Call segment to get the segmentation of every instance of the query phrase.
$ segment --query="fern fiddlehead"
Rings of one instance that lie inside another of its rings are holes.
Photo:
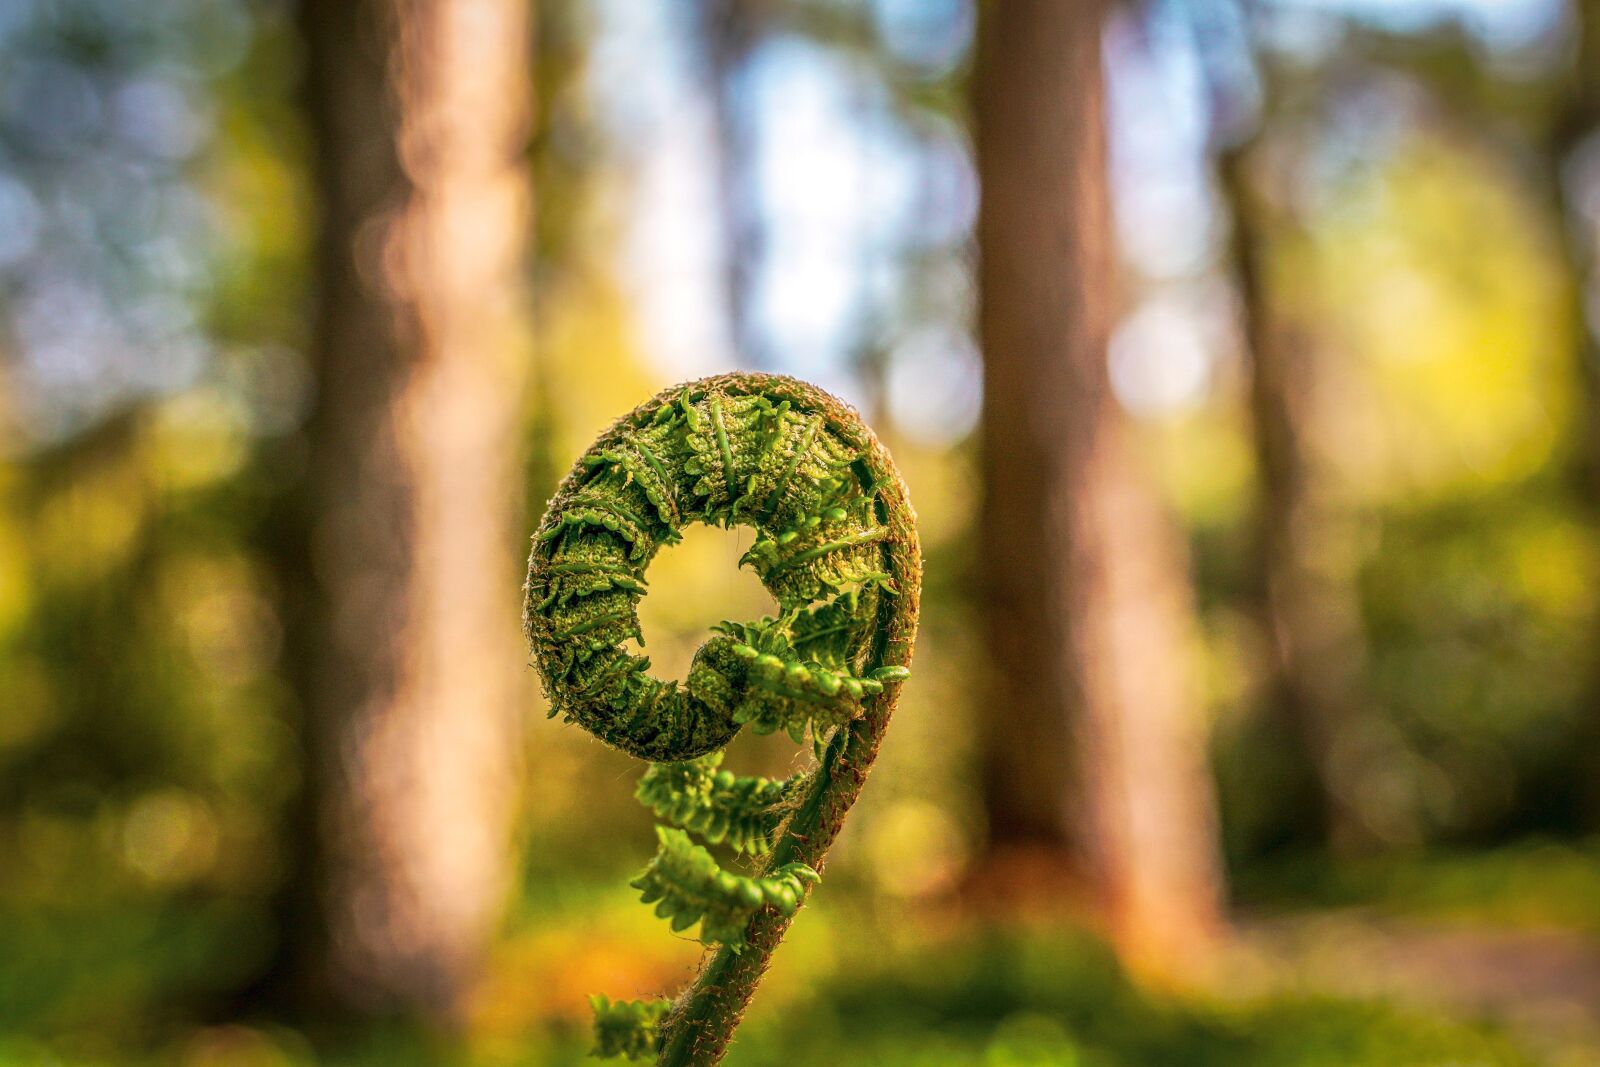
[[[594,443],[560,485],[532,542],[523,622],[552,710],[609,744],[651,763],[635,795],[670,826],[658,827],[658,852],[633,884],[677,932],[699,924],[699,938],[714,948],[694,982],[674,1000],[635,1002],[593,998],[597,1055],[657,1056],[660,1065],[713,1064],[720,1059],[779,941],[802,902],[863,783],[908,673],[920,597],[921,567],[915,521],[904,486],[886,451],[854,411],[826,393],[790,377],[730,373],[667,390],[618,421]],[[757,539],[744,557],[779,603],[776,617],[722,624],[696,653],[685,683],[658,680],[624,643],[641,640],[637,612],[651,558],[692,523],[753,526]],[[785,780],[740,777],[721,767],[721,749],[744,727],[813,742],[818,757],[814,768]],[[731,872],[691,834],[758,863],[750,875]]]

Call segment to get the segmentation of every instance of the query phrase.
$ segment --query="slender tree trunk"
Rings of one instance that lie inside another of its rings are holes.
[[[1335,774],[1332,759],[1338,736],[1365,714],[1359,692],[1365,649],[1354,575],[1337,562],[1346,555],[1335,542],[1348,535],[1329,505],[1312,436],[1316,368],[1314,342],[1280,316],[1268,282],[1269,210],[1251,183],[1249,143],[1221,152],[1216,170],[1233,220],[1232,263],[1242,314],[1252,432],[1257,472],[1256,554],[1261,582],[1259,610],[1268,643],[1271,673],[1269,723],[1285,765],[1273,770],[1282,779],[1284,824],[1276,830],[1281,843],[1360,845],[1372,836],[1348,799],[1352,789]]]
[[[522,368],[521,267],[529,204],[522,164],[530,80],[528,14],[524,0],[305,0],[301,12],[320,213],[314,355],[318,396],[309,431],[307,629],[312,656],[305,687],[318,856],[315,928],[296,933],[310,946],[310,981],[344,1013],[403,1015],[450,1023],[497,918],[505,887],[524,657],[518,645],[517,515]]]
[[[1574,331],[1580,370],[1587,394],[1583,425],[1584,440],[1582,450],[1592,500],[1600,505],[1600,341],[1593,309],[1600,301],[1597,273],[1600,269],[1600,249],[1596,248],[1594,224],[1565,182],[1578,177],[1570,172],[1586,142],[1600,134],[1600,0],[1580,0],[1575,11],[1578,32],[1573,65],[1564,87],[1545,148],[1545,184],[1549,204],[1562,226],[1562,251],[1569,279],[1571,327]],[[1591,180],[1600,168],[1591,164]]]
[[[763,234],[757,195],[752,123],[738,83],[768,18],[767,0],[696,0],[700,57],[707,99],[711,105],[723,289],[729,335],[735,357],[743,364],[764,368],[771,362],[763,340],[751,321],[751,305]]]
[[[1543,182],[1547,208],[1560,225],[1560,249],[1567,280],[1567,317],[1577,364],[1582,403],[1577,420],[1577,466],[1581,473],[1581,492],[1593,519],[1600,514],[1600,256],[1594,221],[1581,202],[1585,190],[1571,187],[1575,181],[1600,179],[1599,155],[1589,157],[1586,175],[1577,172],[1600,133],[1600,0],[1578,0],[1575,6],[1577,37],[1572,66],[1562,87],[1543,151]],[[1600,673],[1595,671],[1589,680],[1591,713],[1581,738],[1589,752],[1577,800],[1592,826],[1600,813],[1600,742]]]
[[[1185,553],[1176,530],[1133,461],[1122,419],[1109,392],[1106,349],[1115,307],[1116,260],[1110,218],[1100,41],[1103,11],[1099,3],[1001,0],[985,8],[975,80],[975,131],[982,198],[978,224],[981,332],[984,350],[982,562],[987,636],[997,673],[986,730],[985,781],[992,845],[1065,848],[1079,866],[1124,956],[1137,965],[1173,970],[1209,944],[1220,928],[1220,881],[1212,789],[1189,664],[1192,609]]]

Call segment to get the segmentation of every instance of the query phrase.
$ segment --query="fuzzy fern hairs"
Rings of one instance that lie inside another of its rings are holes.
[[[909,669],[918,613],[921,567],[915,520],[903,482],[884,448],[852,408],[796,379],[762,374],[728,374],[669,389],[622,418],[598,439],[561,483],[532,542],[523,624],[553,710],[607,743],[649,762],[636,796],[662,820],[657,855],[632,884],[676,932],[699,924],[699,939],[715,949],[690,987],[674,1000],[631,1002],[594,997],[596,1054],[658,1059],[665,1066],[719,1062],[776,947],[811,886],[869,770]],[[757,539],[744,557],[779,603],[777,617],[720,624],[696,654],[685,684],[651,677],[648,659],[625,650],[624,641],[640,638],[637,609],[651,558],[693,522],[754,527]],[[721,749],[744,727],[814,743],[815,767],[786,780],[739,777],[721,767]],[[693,836],[746,858],[749,874],[733,872]]]

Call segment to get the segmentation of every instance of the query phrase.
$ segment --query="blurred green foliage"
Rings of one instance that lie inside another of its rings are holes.
[[[1012,928],[978,926],[954,938],[902,932],[892,956],[841,936],[850,918],[826,910],[812,917],[826,928],[809,936],[798,963],[781,963],[774,975],[774,998],[754,1011],[727,1062],[748,1066],[804,1063],[1074,1067],[1335,1067],[1358,1064],[1374,1067],[1519,1067],[1547,1061],[1497,1028],[1450,1021],[1439,1014],[1363,1000],[1311,995],[1243,993],[1202,999],[1141,993],[1123,977],[1107,951],[1086,935],[1052,925]],[[517,1002],[483,1011],[468,1051],[444,1054],[424,1038],[391,1029],[325,1045],[316,1053],[303,1035],[270,1026],[233,1024],[185,1029],[99,1010],[57,1020],[81,1027],[72,1038],[50,1043],[19,1037],[0,1044],[0,1064],[50,1063],[76,1067],[105,1063],[333,1065],[457,1063],[575,1065],[588,1061],[587,1011],[556,1000],[584,976],[581,960],[538,960],[534,972],[500,978]],[[179,940],[139,969],[173,978],[194,965]],[[589,896],[590,918],[564,911],[571,922],[611,921]],[[150,1053],[128,1056],[129,1034],[141,1034]],[[188,944],[217,934],[193,923]],[[541,990],[525,981],[536,974],[549,983]],[[610,897],[603,907],[625,909],[627,902]]]

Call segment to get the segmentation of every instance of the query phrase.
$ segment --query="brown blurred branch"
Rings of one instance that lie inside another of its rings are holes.
[[[1328,490],[1314,444],[1317,341],[1307,330],[1295,328],[1272,291],[1270,252],[1273,232],[1285,225],[1254,185],[1255,141],[1224,148],[1217,156],[1217,177],[1232,218],[1231,264],[1240,305],[1252,435],[1257,470],[1256,551],[1261,584],[1259,609],[1270,653],[1271,705],[1269,712],[1292,772],[1288,775],[1289,810],[1314,813],[1306,844],[1331,840],[1346,847],[1360,844],[1370,836],[1348,799],[1349,784],[1339,781],[1331,766],[1340,733],[1348,734],[1362,714],[1359,692],[1364,656],[1364,640],[1354,576],[1334,562],[1345,554],[1335,542],[1348,532],[1327,503]]]
[[[1561,224],[1561,254],[1569,279],[1569,318],[1587,400],[1583,416],[1583,456],[1591,501],[1600,504],[1600,340],[1589,309],[1600,306],[1600,291],[1593,223],[1585,217],[1567,183],[1581,177],[1574,172],[1585,143],[1600,133],[1600,0],[1581,0],[1574,7],[1577,29],[1571,67],[1561,81],[1547,139],[1543,146],[1542,175],[1548,205]]]
[[[738,83],[758,43],[775,17],[771,0],[697,0],[699,46],[704,70],[705,91],[712,110],[724,299],[727,325],[734,355],[743,365],[764,366],[761,341],[751,321],[750,308],[763,237],[756,183],[752,121]]]

